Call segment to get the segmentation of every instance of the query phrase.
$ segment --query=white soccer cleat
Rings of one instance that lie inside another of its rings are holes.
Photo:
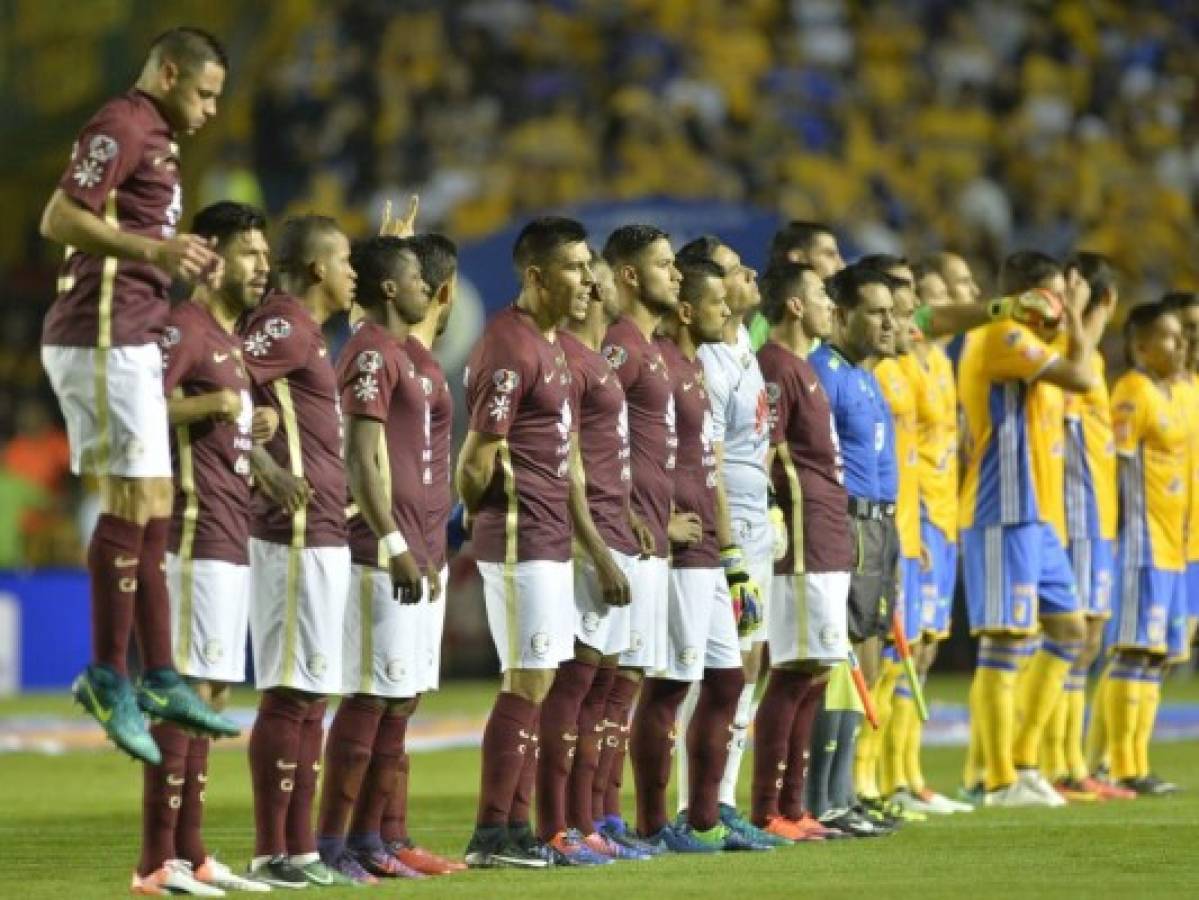
[[[927,788],[918,796],[927,805],[929,812],[939,815],[974,812],[975,807],[969,804],[954,800]]]
[[[1040,807],[1046,807],[1050,805],[1039,791],[1019,779],[1007,787],[987,792],[985,796],[984,805],[988,807],[1005,808]]]
[[[245,878],[234,873],[229,867],[212,856],[208,856],[203,864],[195,872],[195,878],[199,881],[225,891],[267,892],[271,890],[270,886],[263,882]]]
[[[1026,769],[1018,771],[1017,783],[1023,783],[1043,797],[1047,806],[1056,808],[1068,805],[1067,801],[1060,794],[1036,769]]]
[[[134,873],[130,891],[137,895],[163,895],[179,893],[204,897],[225,897],[225,891],[219,888],[196,879],[193,873],[191,864],[186,860],[175,859],[167,860],[161,868],[143,878]]]
[[[899,788],[888,798],[888,802],[904,810],[924,814],[942,814],[924,799],[916,795],[906,788]]]

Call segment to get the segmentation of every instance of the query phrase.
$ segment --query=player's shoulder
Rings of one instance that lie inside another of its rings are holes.
[[[600,351],[611,368],[618,371],[627,364],[638,365],[645,344],[644,339],[632,321],[625,316],[610,325],[605,334]]]
[[[135,89],[112,97],[105,102],[95,111],[85,127],[85,131],[103,128],[114,130],[127,138],[133,138],[160,130],[170,130],[160,110],[147,95]]]
[[[371,374],[377,373],[389,365],[406,364],[410,365],[409,357],[396,339],[382,326],[372,321],[361,321],[355,325],[339,357],[339,367],[342,377],[352,377],[360,373]]]
[[[1152,381],[1142,372],[1136,369],[1129,369],[1120,375],[1115,381],[1112,387],[1111,396],[1112,403],[1117,406],[1134,403],[1151,396]]]

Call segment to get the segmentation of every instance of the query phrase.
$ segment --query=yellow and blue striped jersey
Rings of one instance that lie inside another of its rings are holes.
[[[958,520],[957,395],[951,362],[943,349],[930,343],[926,359],[922,361],[913,353],[900,357],[899,362],[913,387],[916,398],[918,429],[918,464],[921,516],[935,526],[951,541],[956,540]]]
[[[900,555],[906,558],[919,558],[921,542],[920,531],[917,399],[916,393],[898,358],[887,358],[878,363],[873,371],[889,407],[894,425],[895,453],[898,483],[895,521],[899,539]]]
[[[1031,387],[1029,398],[1030,449],[1033,468],[1033,481],[1041,520],[1049,523],[1064,547],[1067,541],[1065,486],[1066,432],[1066,392],[1054,385],[1039,380]]]
[[[1187,485],[1188,489],[1188,502],[1186,556],[1187,562],[1199,562],[1199,377],[1192,373],[1186,373],[1180,377],[1172,387],[1173,391],[1177,392],[1178,398],[1187,417],[1188,430],[1189,474]]]
[[[1114,540],[1117,532],[1117,481],[1115,447],[1113,436],[1110,396],[1106,380],[1105,363],[1101,354],[1093,353],[1092,359],[1095,381],[1091,389],[1084,393],[1066,394],[1066,505],[1067,529],[1071,539],[1095,539]]]

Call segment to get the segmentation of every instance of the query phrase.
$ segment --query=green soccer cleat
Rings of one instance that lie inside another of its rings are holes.
[[[371,882],[360,881],[351,875],[344,873],[337,868],[331,867],[318,858],[304,864],[292,863],[298,871],[302,874],[309,885],[316,887],[359,887],[375,881],[372,877]]]
[[[136,760],[152,765],[160,765],[162,760],[160,751],[147,728],[145,720],[139,709],[130,681],[105,666],[92,663],[75,680],[72,686],[72,694],[76,702],[101,725],[110,740],[118,747]]]
[[[719,807],[720,822],[731,831],[739,835],[754,844],[762,844],[774,847],[789,846],[794,842],[775,834],[768,832],[755,826],[741,815],[737,809],[729,805],[721,803]]]
[[[211,709],[195,692],[182,676],[175,669],[163,668],[146,673],[137,686],[137,705],[147,714],[154,718],[170,721],[186,728],[196,730],[215,737],[232,737],[240,735],[240,730],[233,722]]]

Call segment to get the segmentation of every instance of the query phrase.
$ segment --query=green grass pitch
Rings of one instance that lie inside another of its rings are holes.
[[[1188,788],[1173,798],[1075,806],[1062,810],[987,810],[907,826],[891,838],[799,846],[764,854],[674,858],[612,866],[598,871],[566,870],[532,873],[506,871],[476,872],[421,882],[387,882],[366,891],[324,891],[321,896],[400,894],[413,897],[559,898],[566,895],[638,897],[1090,897],[1199,897],[1199,741],[1154,745],[1155,770]],[[137,852],[141,779],[138,768],[113,751],[47,756],[19,753],[0,756],[0,898],[104,898],[125,896]],[[416,839],[438,852],[461,854],[473,817],[478,768],[477,750],[452,750],[413,756],[410,822]],[[212,758],[205,834],[210,848],[237,869],[244,866],[250,852],[252,823],[248,774],[242,751],[217,749]],[[490,686],[459,684],[426,701],[425,713],[478,714],[488,707]],[[948,793],[959,781],[963,748],[926,750],[926,769],[932,783]],[[0,731],[6,715],[65,711],[64,698],[22,698],[0,703]],[[960,701],[963,691],[962,679],[944,678],[933,681],[933,699]],[[1167,684],[1166,700],[1196,699],[1195,682]]]

